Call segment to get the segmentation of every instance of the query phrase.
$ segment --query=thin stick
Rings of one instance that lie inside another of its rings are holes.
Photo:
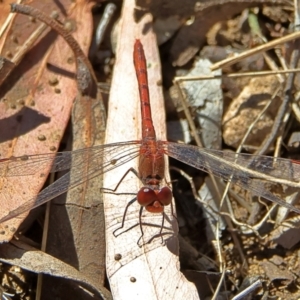
[[[235,73],[229,74],[213,75],[209,75],[189,76],[179,76],[174,78],[174,82],[185,81],[206,80],[212,80],[226,78],[231,78],[252,77],[257,77],[271,75],[285,74],[294,73],[298,73],[300,72],[300,68],[296,68],[294,69],[285,70],[263,71],[249,72]]]
[[[22,59],[28,50],[28,49],[32,47],[32,46],[45,30],[47,27],[47,25],[45,24],[41,24],[30,36],[20,48],[11,61],[17,65],[18,64],[19,64]]]
[[[296,39],[300,38],[300,31],[298,31],[277,39],[244,52],[234,57],[230,57],[212,65],[211,68],[212,71],[217,70],[217,69],[227,67],[236,63],[243,59],[258,53],[261,52],[269,50],[273,48],[278,45],[289,42]]]

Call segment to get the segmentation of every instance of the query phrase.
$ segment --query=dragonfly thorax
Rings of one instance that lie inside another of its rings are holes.
[[[155,142],[154,141],[150,140],[145,146],[145,144],[141,146],[140,150],[139,167],[139,175],[142,181],[144,182],[148,178],[152,179],[161,180],[164,178],[165,172],[165,167],[164,154],[159,151],[156,146],[151,142]]]

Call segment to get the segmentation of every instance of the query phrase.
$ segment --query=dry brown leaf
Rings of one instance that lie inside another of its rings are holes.
[[[58,148],[70,115],[74,99],[77,95],[75,60],[73,52],[62,38],[49,29],[28,53],[19,65],[10,75],[1,87],[0,114],[5,121],[0,129],[1,142],[0,147],[1,157],[20,156],[26,154],[33,154],[55,152]],[[1,217],[30,199],[34,202],[34,197],[39,191],[44,183],[51,166],[50,162],[39,174],[29,174],[25,176],[9,177],[5,179],[5,172],[1,181],[2,206]],[[55,2],[50,1],[30,1],[33,6],[49,13],[55,10],[59,12],[59,19],[62,23],[67,21],[74,36],[86,53],[90,44],[87,39],[86,31],[82,34],[84,27],[80,25],[86,14],[90,14],[90,5],[84,0],[70,6],[68,1],[62,1],[59,5]],[[13,56],[19,46],[23,44],[31,33],[39,26],[39,22],[27,16],[14,14],[13,19],[8,28],[0,38],[1,54],[9,57]],[[26,214],[6,222],[0,225],[1,241],[9,240]],[[79,19],[68,19],[67,15],[77,10],[81,13],[76,15]],[[6,5],[1,3],[0,10]]]
[[[108,294],[107,290],[103,288],[103,292],[97,288],[97,281],[88,278],[77,270],[69,265],[59,260],[54,257],[35,248],[29,246],[18,241],[13,241],[13,243],[8,243],[4,245],[0,248],[0,261],[10,264],[15,265],[27,270],[37,273],[47,274],[53,276],[77,281],[84,287],[88,286],[93,292],[95,297],[98,296],[98,297],[92,299],[99,299],[99,294],[100,295]],[[111,299],[109,298],[105,298],[103,295],[103,299]]]
[[[265,76],[263,81],[261,78],[252,78],[248,85],[243,90],[230,104],[224,115],[223,124],[223,137],[226,144],[234,147],[238,146],[249,127],[265,105],[271,100],[275,90],[278,86],[278,79],[274,76]],[[259,146],[268,134],[274,122],[274,119],[276,115],[280,101],[279,101],[278,97],[272,100],[272,105],[262,117],[255,125],[245,143],[250,145]]]

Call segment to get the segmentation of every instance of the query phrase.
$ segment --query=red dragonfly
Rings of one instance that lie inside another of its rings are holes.
[[[210,173],[224,180],[229,181],[251,191],[256,195],[274,202],[300,214],[300,210],[277,196],[273,191],[276,184],[286,187],[300,188],[300,162],[286,159],[263,156],[256,156],[202,148],[195,146],[157,140],[152,120],[150,104],[146,63],[143,47],[140,40],[136,40],[134,47],[134,62],[138,83],[141,103],[142,125],[142,139],[138,140],[102,145],[75,151],[15,157],[0,160],[0,174],[7,176],[18,176],[34,174],[42,172],[44,167],[52,163],[51,173],[73,168],[71,177],[69,172],[44,189],[37,195],[33,195],[17,208],[2,218],[0,222],[6,221],[26,211],[41,205],[88,180],[114,169],[127,162],[139,156],[139,163],[138,172],[134,171],[141,180],[144,186],[137,192],[137,200],[140,205],[150,212],[157,213],[162,213],[165,206],[171,204],[172,194],[169,187],[161,186],[165,170],[165,154],[196,168]],[[90,168],[79,168],[78,172],[75,168],[86,165]]]

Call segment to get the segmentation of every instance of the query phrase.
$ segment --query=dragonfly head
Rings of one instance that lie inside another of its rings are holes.
[[[163,212],[164,208],[164,206],[171,204],[172,198],[172,194],[171,190],[167,187],[166,186],[160,189],[153,189],[150,187],[145,186],[147,187],[142,187],[137,194],[137,200],[140,205],[146,208],[147,211],[154,213],[159,213]]]

